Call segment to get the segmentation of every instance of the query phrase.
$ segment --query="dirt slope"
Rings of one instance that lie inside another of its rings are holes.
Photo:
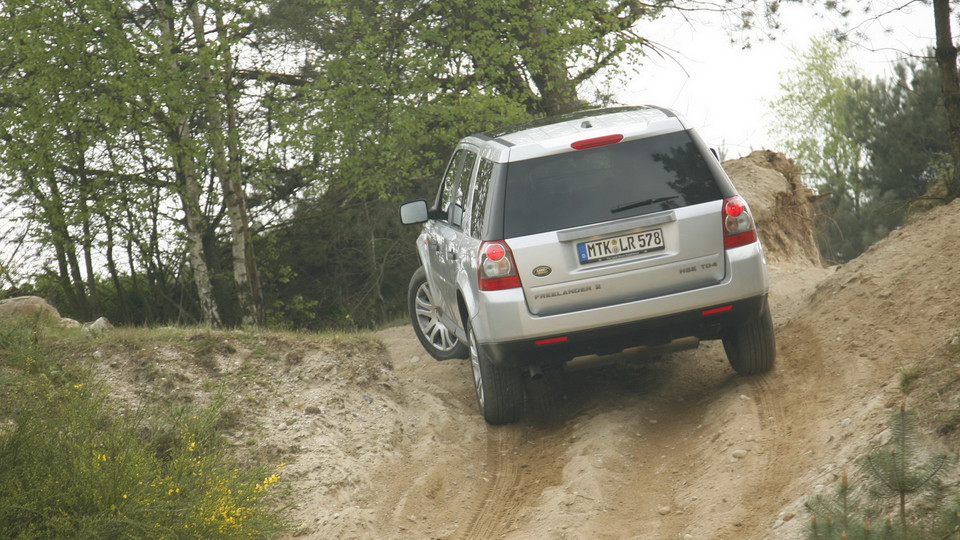
[[[926,374],[925,366],[954,364],[959,353],[960,287],[960,201],[931,211],[842,268],[821,268],[803,224],[805,194],[775,155],[759,154],[731,168],[731,175],[748,196],[768,248],[779,359],[773,372],[753,379],[735,376],[716,342],[654,361],[629,352],[613,357],[579,359],[570,365],[561,386],[565,398],[554,413],[498,429],[486,425],[477,413],[467,362],[430,360],[406,325],[376,333],[383,347],[349,339],[335,344],[270,336],[223,340],[215,362],[200,365],[162,345],[134,360],[103,361],[111,380],[132,401],[146,391],[189,397],[212,376],[230,384],[237,450],[286,464],[282,484],[291,490],[283,500],[297,526],[292,538],[373,538],[740,539],[797,538],[808,517],[802,507],[804,499],[829,488],[853,459],[882,437],[886,414],[902,402],[928,411],[935,393],[945,418],[960,409],[960,391],[942,383],[903,395],[900,368]],[[929,423],[932,431],[950,424],[943,419]]]

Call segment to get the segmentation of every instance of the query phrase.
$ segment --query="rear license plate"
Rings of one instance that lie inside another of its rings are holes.
[[[585,264],[632,256],[666,249],[662,229],[656,228],[620,236],[589,242],[579,243],[577,247],[580,263]]]

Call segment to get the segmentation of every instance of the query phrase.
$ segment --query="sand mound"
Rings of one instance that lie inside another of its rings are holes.
[[[813,234],[813,214],[808,199],[809,191],[801,184],[796,164],[782,154],[766,150],[761,150],[739,159],[726,161],[722,165],[737,188],[747,200],[755,217],[766,255],[773,264],[790,263],[804,265],[822,265]]]

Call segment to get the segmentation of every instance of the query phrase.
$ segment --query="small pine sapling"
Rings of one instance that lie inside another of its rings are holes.
[[[942,486],[937,477],[945,471],[950,461],[948,456],[939,454],[926,459],[918,452],[916,441],[917,415],[915,411],[907,410],[902,405],[900,410],[891,415],[889,426],[891,437],[887,443],[865,455],[861,460],[860,465],[870,487],[870,494],[878,500],[893,498],[897,500],[899,508],[898,512],[899,528],[904,538],[911,538],[908,526],[907,499],[913,495],[926,494],[937,504],[941,506],[944,499]]]
[[[866,491],[853,488],[845,472],[833,496],[818,496],[805,504],[812,515],[806,538],[829,540],[881,540],[960,539],[960,499],[955,499],[952,506],[944,511],[948,498],[955,497],[955,492],[938,479],[952,462],[948,456],[940,454],[928,458],[918,449],[916,440],[917,414],[902,407],[890,416],[889,425],[891,436],[889,441],[860,458],[860,469],[866,480]],[[884,499],[895,499],[899,506],[894,521],[888,514],[880,527],[875,525],[883,513],[875,507]],[[914,515],[907,514],[908,498],[925,495],[913,505]],[[864,504],[864,494],[869,495],[869,505]]]
[[[870,520],[863,521],[859,517],[863,515],[858,497],[853,494],[854,490],[849,481],[846,471],[844,471],[840,483],[832,496],[819,495],[812,500],[804,503],[808,510],[813,514],[809,528],[809,538],[820,540],[833,540],[870,538]]]

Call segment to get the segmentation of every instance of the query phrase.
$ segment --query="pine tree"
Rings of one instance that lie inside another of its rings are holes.
[[[849,481],[846,471],[841,476],[841,482],[832,496],[828,497],[820,495],[805,504],[813,515],[810,527],[810,538],[827,540],[838,539],[858,539],[870,537],[870,521],[861,521],[860,516],[863,514],[859,500],[854,494],[854,490]]]
[[[886,444],[870,452],[861,459],[861,466],[870,486],[870,493],[878,500],[893,498],[899,503],[898,515],[900,528],[905,538],[909,538],[908,519],[906,504],[909,496],[920,494],[932,495],[942,503],[943,497],[935,495],[942,492],[940,483],[937,478],[945,469],[950,460],[946,455],[941,454],[935,455],[925,460],[918,451],[916,442],[917,416],[916,411],[906,410],[902,405],[900,410],[891,415],[890,424],[891,438]]]
[[[941,454],[926,458],[918,447],[916,437],[917,413],[901,407],[889,420],[890,440],[863,456],[858,463],[865,480],[865,490],[852,486],[845,471],[833,496],[818,496],[805,504],[812,515],[807,538],[830,540],[889,540],[934,538],[941,539],[960,538],[960,499],[954,498],[952,505],[944,512],[947,499],[956,494],[938,479],[952,460]],[[885,512],[879,508],[884,499],[895,499],[899,505],[895,516],[886,515],[880,527],[874,525]],[[907,499],[923,495],[914,506],[912,515],[908,514]]]

